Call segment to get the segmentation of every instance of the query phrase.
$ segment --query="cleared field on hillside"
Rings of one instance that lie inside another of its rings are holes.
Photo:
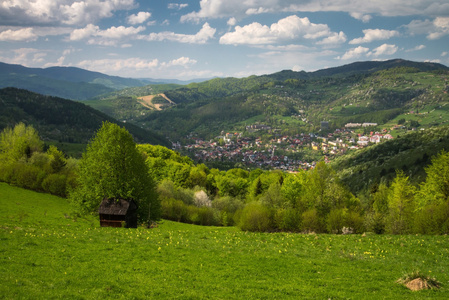
[[[235,228],[203,227],[162,221],[157,228],[147,229],[100,228],[96,217],[74,218],[67,200],[49,195],[32,192],[0,183],[0,295],[6,299],[46,299],[53,298],[106,299],[289,299],[439,299],[449,299],[449,276],[448,272],[449,240],[446,236],[334,235],[308,235],[285,233],[254,233],[242,232]],[[415,270],[434,276],[442,285],[442,289],[412,292],[396,282],[400,277]]]

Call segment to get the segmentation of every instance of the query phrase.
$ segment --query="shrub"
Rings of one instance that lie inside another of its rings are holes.
[[[428,205],[422,209],[416,214],[415,218],[414,231],[421,234],[445,234],[449,233],[449,203],[442,203],[440,204],[432,204]]]
[[[254,231],[263,232],[268,231],[272,229],[271,224],[271,213],[270,209],[257,202],[253,202],[246,205],[243,209],[240,216],[239,225],[239,229],[246,231]]]
[[[353,233],[360,233],[364,232],[366,228],[364,223],[364,219],[362,215],[361,216],[359,212],[354,211],[350,211],[346,213],[345,226],[351,228],[353,231]]]
[[[50,174],[43,180],[42,185],[43,190],[46,192],[63,197],[66,197],[66,188],[67,176],[62,174]]]
[[[317,210],[314,208],[304,212],[302,215],[302,231],[307,232],[313,232],[317,233],[325,231],[323,229],[322,221],[319,217]]]
[[[371,212],[367,214],[366,213],[365,218],[364,225],[367,231],[376,233],[377,234],[383,234],[385,231],[385,217],[381,213],[375,212]]]
[[[326,227],[328,232],[331,233],[337,234],[338,233],[342,233],[342,229],[346,224],[346,210],[344,209],[335,209],[331,210],[327,217],[326,222]]]
[[[162,209],[162,216],[163,218],[179,222],[188,222],[190,218],[189,219],[188,207],[182,201],[173,199],[174,198],[171,198],[167,199],[163,199],[161,203]]]
[[[38,191],[41,190],[41,184],[46,175],[44,171],[39,168],[35,166],[23,163],[16,163],[14,168],[15,176],[15,182],[18,186]]]
[[[277,228],[283,231],[291,231],[295,232],[300,230],[301,226],[301,216],[298,211],[297,211],[293,209],[278,209],[275,214],[275,223]]]

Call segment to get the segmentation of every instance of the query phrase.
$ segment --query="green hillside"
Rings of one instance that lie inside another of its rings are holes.
[[[170,144],[166,139],[155,133],[141,128],[135,125],[126,123],[121,123],[109,116],[81,103],[68,100],[56,97],[45,96],[24,90],[13,88],[0,89],[0,131],[8,126],[11,127],[20,122],[30,125],[37,129],[41,136],[46,141],[56,141],[70,143],[78,143],[87,144],[94,134],[101,126],[102,122],[107,121],[125,126],[137,141],[141,142],[164,145]]]
[[[161,221],[156,228],[149,229],[101,228],[97,216],[82,218],[72,215],[70,206],[66,199],[26,190],[0,183],[0,253],[0,295],[7,299],[50,299],[54,298],[105,299],[172,299],[176,298],[213,299],[346,299],[350,298],[361,299],[447,299],[449,292],[447,285],[449,277],[446,267],[449,246],[447,237],[435,235],[333,235],[286,233],[256,233],[240,231],[233,227],[213,227],[189,225],[168,221]],[[396,281],[402,277],[417,270],[441,283],[441,289],[410,291]]]
[[[268,76],[254,76],[242,79],[229,78],[188,85],[179,89],[167,91],[165,94],[178,105],[162,111],[136,117],[136,123],[161,132],[174,139],[179,139],[189,133],[193,132],[206,139],[216,136],[222,131],[242,131],[245,124],[249,125],[255,122],[262,122],[282,132],[298,133],[303,132],[318,132],[321,121],[329,121],[331,130],[342,127],[349,122],[362,123],[367,122],[379,124],[378,129],[394,126],[402,119],[409,123],[427,127],[445,124],[449,119],[445,106],[449,101],[447,81],[449,77],[448,68],[438,65],[419,64],[403,61],[403,66],[397,63],[395,68],[381,70],[369,73],[340,72],[333,76],[312,76],[308,79],[294,79],[296,72],[286,71]],[[409,67],[410,64],[421,68]]]

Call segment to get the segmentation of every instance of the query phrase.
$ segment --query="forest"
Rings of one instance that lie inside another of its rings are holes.
[[[245,231],[273,231],[331,233],[359,233],[368,232],[396,234],[420,233],[425,234],[449,234],[449,153],[442,151],[430,158],[431,163],[425,167],[425,180],[412,183],[404,171],[398,169],[392,181],[382,181],[356,193],[352,192],[331,165],[320,161],[312,170],[287,173],[278,171],[248,170],[236,168],[225,171],[207,167],[203,164],[194,164],[192,160],[162,146],[146,144],[136,144],[127,130],[115,124],[106,122],[92,138],[81,160],[67,157],[54,146],[48,146],[42,141],[34,128],[21,123],[3,130],[0,136],[0,180],[16,186],[66,197],[73,203],[74,213],[81,214],[96,213],[100,199],[113,195],[140,198],[142,209],[139,216],[142,223],[149,219],[157,222],[160,218],[201,225],[236,226]],[[152,211],[148,215],[148,206]]]

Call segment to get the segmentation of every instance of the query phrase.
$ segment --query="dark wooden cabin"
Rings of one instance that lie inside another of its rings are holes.
[[[113,198],[105,198],[101,203],[99,208],[100,226],[103,227],[122,227],[123,225],[127,228],[137,228],[137,209],[138,207],[134,200],[131,199],[129,200]]]

